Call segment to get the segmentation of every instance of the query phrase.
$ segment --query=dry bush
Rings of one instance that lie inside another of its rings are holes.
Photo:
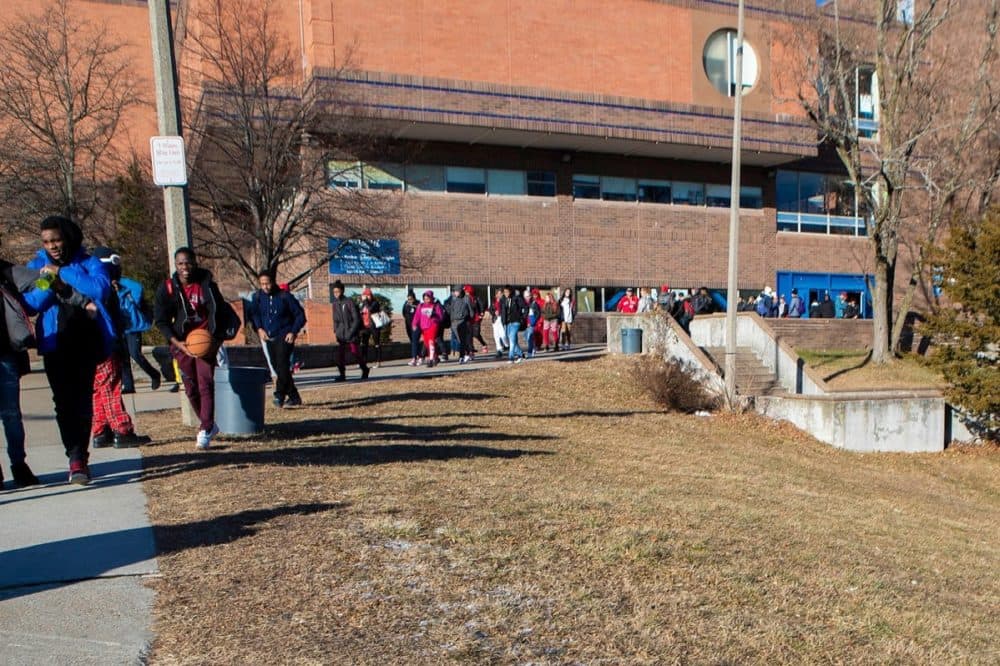
[[[659,355],[644,355],[635,361],[633,375],[638,387],[645,392],[658,404],[670,411],[689,413],[703,410],[710,411],[719,408],[719,398],[708,391],[685,364],[675,360],[667,360]]]

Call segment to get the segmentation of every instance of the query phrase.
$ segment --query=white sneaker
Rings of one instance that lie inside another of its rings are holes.
[[[205,450],[210,447],[212,438],[220,432],[218,425],[214,423],[210,431],[201,430],[199,431],[197,437],[196,448],[200,450]]]

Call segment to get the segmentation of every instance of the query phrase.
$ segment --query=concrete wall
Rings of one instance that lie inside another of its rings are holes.
[[[739,313],[737,320],[737,346],[750,348],[769,370],[776,373],[779,383],[789,394],[822,395],[827,391],[825,384],[817,374],[806,366],[790,346],[777,339],[766,321],[754,313]],[[695,317],[690,324],[691,338],[698,347],[721,347],[725,345],[725,315],[720,314]]]
[[[710,359],[696,346],[673,319],[656,313],[650,313],[641,315],[607,314],[607,339],[608,351],[616,354],[621,353],[621,331],[625,328],[638,328],[643,331],[642,353],[662,353],[665,359],[676,361],[686,366],[713,394],[721,396],[725,393],[724,381],[716,371]]]
[[[760,397],[757,401],[757,411],[768,417],[788,421],[822,441],[838,448],[858,452],[899,452],[914,453],[941,452],[945,447],[946,429],[945,402],[940,396],[906,395],[898,392],[891,394],[863,394],[815,396]]]

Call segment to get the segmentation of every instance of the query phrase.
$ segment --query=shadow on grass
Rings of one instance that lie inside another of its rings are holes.
[[[872,352],[870,349],[858,364],[836,371],[822,378],[824,382],[828,382],[838,377],[855,370],[861,369],[870,363],[872,356]]]
[[[340,409],[361,408],[389,403],[406,402],[457,401],[480,401],[505,397],[500,395],[481,393],[451,392],[406,392],[408,393],[391,394],[317,403],[309,403],[307,407],[330,407]]]
[[[53,541],[0,552],[0,581],[0,601],[25,596],[80,581],[116,574],[116,570],[150,560],[156,556],[190,549],[231,543],[256,533],[260,525],[282,516],[315,514],[346,507],[344,503],[311,503],[250,510],[177,525],[132,528]]]
[[[492,459],[514,459],[526,456],[554,455],[551,451],[495,448],[468,444],[351,444],[350,441],[371,441],[370,436],[360,436],[347,442],[325,443],[273,449],[249,450],[218,449],[199,454],[153,454],[144,456],[142,480],[147,480],[221,466],[237,469],[255,465],[304,466],[361,466],[430,461],[442,461],[483,458]],[[501,433],[479,433],[471,436],[478,441],[537,440],[554,439],[547,436],[512,436]],[[452,433],[450,439],[469,439],[468,435]]]

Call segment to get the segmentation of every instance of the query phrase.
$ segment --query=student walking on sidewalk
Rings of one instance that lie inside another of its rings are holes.
[[[277,377],[275,382],[274,403],[278,407],[302,405],[301,399],[293,378],[291,368],[291,358],[294,351],[295,342],[306,322],[305,313],[298,301],[291,293],[278,287],[273,274],[263,270],[258,276],[259,290],[253,294],[247,318],[262,341],[274,366]]]
[[[123,386],[123,366],[129,362],[124,333],[127,325],[114,284],[120,277],[120,256],[105,247],[96,247],[91,253],[102,262],[112,286],[105,305],[115,328],[115,341],[111,355],[97,366],[93,388],[92,447],[99,448],[113,444],[115,448],[129,448],[149,443],[151,438],[135,434],[133,421],[122,400]]]
[[[0,260],[0,288],[3,292],[0,307],[3,315],[0,319],[0,413],[14,485],[19,488],[39,484],[38,480],[26,463],[25,433],[20,405],[20,378],[30,371],[27,349],[34,343],[33,336],[21,293],[31,288],[38,277],[38,272]],[[0,469],[0,490],[3,485],[3,473]]]
[[[346,380],[346,357],[348,350],[358,364],[362,372],[361,379],[364,380],[368,378],[370,371],[366,361],[365,355],[361,354],[359,346],[359,332],[361,328],[361,318],[358,308],[354,301],[344,295],[344,285],[338,279],[332,287],[333,301],[332,315],[334,331],[338,344],[336,360],[339,376],[333,380],[341,382]]]
[[[165,339],[169,341],[172,356],[180,369],[185,391],[192,408],[199,419],[199,430],[196,440],[196,449],[207,450],[219,429],[215,421],[214,396],[214,373],[217,363],[217,353],[224,340],[234,338],[240,327],[240,321],[234,310],[224,299],[210,272],[198,266],[196,255],[192,249],[183,246],[174,253],[176,272],[156,290],[153,321]],[[205,357],[197,357],[190,353],[185,345],[185,339],[194,329],[206,329],[212,336],[216,344]]]
[[[439,345],[438,341],[440,328],[444,319],[444,309],[436,300],[432,291],[427,289],[422,296],[422,301],[414,313],[413,324],[414,330],[419,331],[427,350],[428,367],[433,367],[438,363]]]
[[[36,333],[38,348],[53,395],[57,425],[69,462],[69,482],[84,485],[90,482],[89,451],[93,413],[93,388],[97,366],[111,355],[115,336],[113,324],[105,306],[111,288],[109,278],[100,260],[84,252],[82,232],[76,223],[65,217],[51,216],[41,222],[41,239],[43,247],[27,267],[40,271],[45,277],[25,294],[25,302],[36,314]],[[85,300],[73,300],[71,290],[78,292]]]

